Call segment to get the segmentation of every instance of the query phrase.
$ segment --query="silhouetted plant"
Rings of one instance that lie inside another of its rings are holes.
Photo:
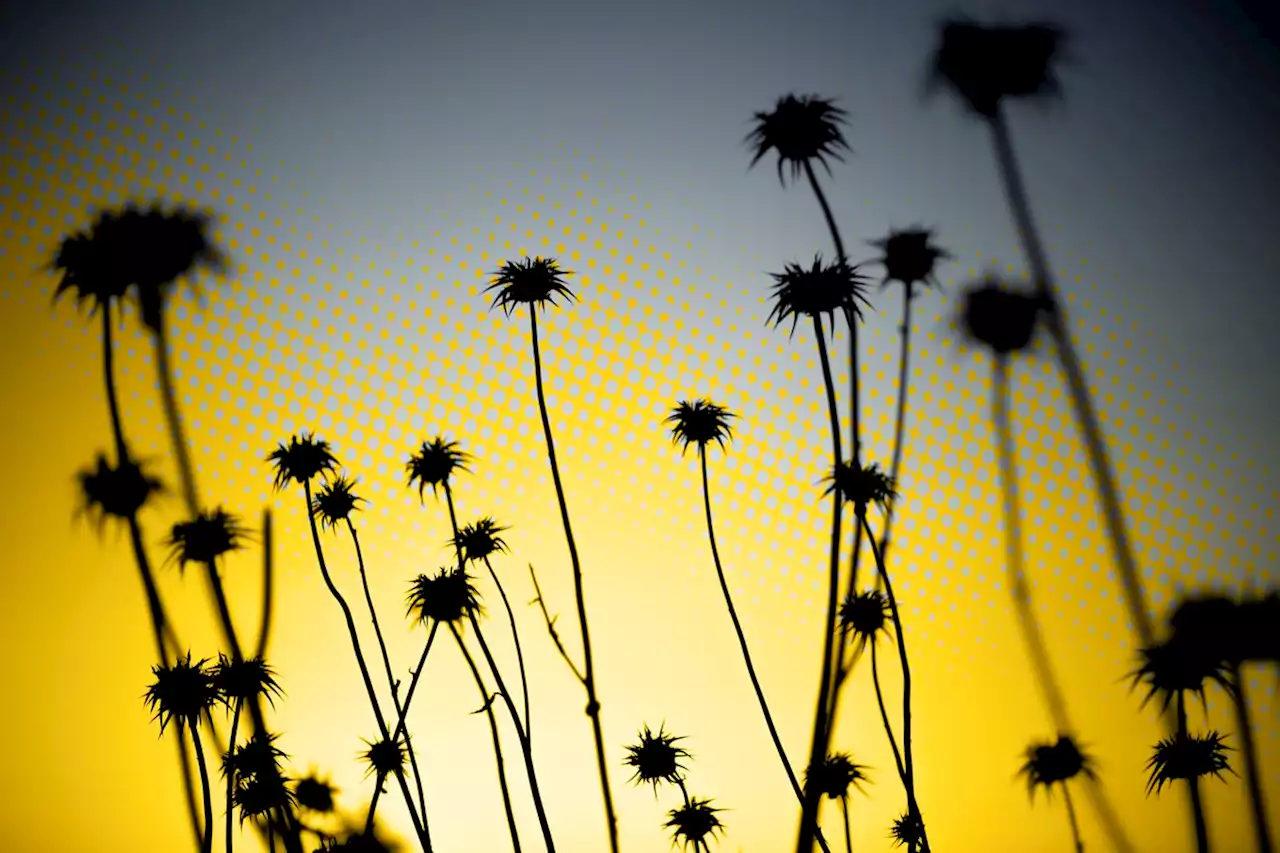
[[[213,675],[207,666],[208,660],[202,659],[193,664],[189,652],[170,665],[160,664],[151,668],[155,680],[146,693],[145,700],[154,713],[153,719],[159,722],[162,734],[169,722],[174,722],[180,740],[184,733],[189,732],[197,760],[204,810],[202,849],[205,853],[211,853],[213,845],[213,817],[210,781],[203,748],[198,731],[200,721],[219,699]]]
[[[531,346],[534,360],[535,386],[551,470],[572,567],[583,652],[582,682],[588,699],[585,711],[591,722],[611,853],[619,852],[617,821],[608,776],[600,716],[600,709],[584,594],[582,572],[560,474],[544,393],[537,323],[538,309],[556,305],[557,296],[570,303],[576,298],[564,279],[573,272],[562,269],[556,259],[537,257],[506,262],[492,274],[492,281],[485,291],[496,291],[490,308],[501,308],[508,317],[519,305],[527,306],[530,318]]]
[[[317,814],[332,814],[335,810],[335,797],[338,792],[329,781],[321,779],[313,774],[296,781],[294,787],[294,798],[298,805]]]
[[[665,827],[672,829],[673,839],[687,849],[691,846],[701,853],[709,853],[710,849],[709,841],[716,833],[723,832],[724,826],[717,815],[722,809],[711,807],[712,800],[686,796],[686,801],[684,805],[671,810]]]
[[[852,849],[848,803],[849,789],[853,787],[861,791],[861,783],[869,780],[865,773],[866,767],[853,762],[849,753],[836,753],[828,756],[823,763],[806,771],[806,786],[816,786],[820,793],[831,799],[840,800],[846,846],[846,853],[851,853]]]
[[[1028,749],[1026,760],[1021,771],[1027,778],[1029,794],[1033,797],[1037,787],[1043,787],[1047,795],[1051,796],[1055,785],[1061,788],[1066,805],[1076,853],[1082,853],[1084,847],[1077,817],[1068,782],[1078,777],[1095,778],[1091,758],[1084,753],[1070,736],[1060,735],[1054,743],[1038,743]]]
[[[1042,305],[1045,323],[1055,342],[1094,474],[1129,613],[1142,645],[1151,645],[1153,636],[1141,583],[1124,520],[1119,492],[1080,361],[1073,343],[1065,312],[1057,295],[1020,172],[1005,113],[1006,102],[1016,99],[1047,99],[1061,94],[1055,70],[1066,34],[1054,25],[987,26],[954,19],[943,24],[933,62],[933,82],[946,84],[973,114],[985,122],[991,131],[1005,193],[1032,270],[1035,289]]]
[[[636,784],[651,784],[656,798],[659,783],[677,785],[682,782],[687,768],[680,762],[691,757],[690,753],[676,743],[686,738],[667,733],[663,724],[655,734],[646,723],[639,734],[637,743],[625,747],[627,753],[623,763],[635,770],[630,780]]]
[[[924,826],[919,817],[907,813],[895,819],[890,830],[890,836],[894,847],[905,846],[909,851],[918,849],[924,842]]]
[[[231,758],[237,754],[237,736],[240,718],[245,703],[260,697],[265,698],[274,705],[274,697],[283,695],[273,671],[261,657],[234,660],[221,653],[212,671],[213,682],[219,697],[232,712],[232,720],[228,741],[228,750],[224,757],[224,768],[233,766]],[[226,801],[229,805],[226,811],[226,846],[229,853],[233,848],[232,804],[236,803],[236,773],[226,772]],[[274,788],[265,783],[254,788],[250,795],[253,808],[270,800],[271,805],[262,814],[268,814],[271,808],[286,807],[289,803],[289,797],[274,798]],[[246,813],[242,808],[242,822]]]

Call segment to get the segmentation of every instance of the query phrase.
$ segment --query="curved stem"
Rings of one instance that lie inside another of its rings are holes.
[[[535,366],[535,384],[541,419],[546,440],[549,460],[571,561],[580,630],[583,644],[584,684],[588,699],[586,712],[591,721],[599,776],[607,823],[611,853],[619,853],[617,822],[609,780],[600,715],[601,708],[596,689],[595,675],[583,587],[582,573],[556,457],[554,442],[546,406],[538,339],[536,307],[530,304],[530,314],[532,347]]]
[[[525,737],[531,750],[531,732],[530,705],[528,684],[525,665],[515,617],[507,595],[503,586],[487,556],[483,561],[499,592],[508,616],[518,663],[522,689]]]
[[[364,686],[382,738],[390,743],[389,734],[364,657],[361,650],[353,615],[345,599],[333,583],[325,561],[314,514],[311,512],[312,500],[310,481],[305,481],[304,486],[305,507],[311,530],[313,542],[322,576],[329,591],[341,608]],[[432,849],[401,768],[397,768],[396,776],[419,839],[428,853]]]
[[[538,779],[526,736],[516,707],[510,696],[474,613],[469,613],[468,617],[499,692],[512,718],[520,744],[532,797],[547,853],[554,853],[555,847],[540,790]]]
[[[894,623],[903,681],[903,722],[902,747],[909,812],[919,823],[921,835],[920,852],[927,853],[930,848],[921,812],[919,808],[914,785],[914,766],[913,757],[911,699],[912,679],[905,641],[905,633],[891,579],[878,548],[864,511],[859,514],[859,523],[865,529],[877,569],[884,582],[886,595],[889,602]]]
[[[804,795],[782,743],[753,664],[746,639],[724,574],[715,536],[709,489],[709,482],[705,444],[699,443],[698,449],[704,497],[705,516],[713,560],[722,592],[739,644],[751,683],[759,704],[772,741],[798,802],[803,806]],[[820,827],[814,827],[818,842],[825,853],[831,853]]]
[[[194,518],[198,515],[199,509],[192,462],[185,438],[170,366],[168,337],[166,327],[162,321],[158,321],[154,333],[154,346],[157,362],[157,375],[171,440],[178,466],[182,495],[189,515]]]
[[[895,761],[895,766],[905,789],[907,782],[906,772],[899,746],[888,715],[878,671],[877,644],[874,637],[868,641],[871,647],[871,659],[873,682],[874,689],[881,717]]]
[[[908,282],[904,288],[903,318],[900,333],[901,347],[899,357],[898,396],[896,403],[895,425],[892,455],[889,475],[892,483],[897,487],[901,472],[901,466],[905,443],[905,425],[910,375],[911,331],[912,306],[914,297],[914,286]],[[887,563],[887,552],[890,542],[895,501],[889,501],[885,507],[885,515],[879,546],[882,557]]]
[[[229,760],[226,772],[226,810],[225,821],[226,847],[227,853],[232,853],[233,847],[233,821],[234,811],[233,804],[236,778]],[[244,700],[237,698],[235,704],[229,736],[227,753],[228,759],[234,756],[236,746],[237,732]]]
[[[1246,781],[1249,792],[1252,818],[1258,853],[1270,853],[1273,849],[1259,767],[1258,755],[1249,714],[1248,701],[1244,678],[1239,664],[1233,662],[1230,666],[1231,699],[1235,713],[1237,730],[1242,744],[1241,749],[1244,760]]]
[[[103,308],[102,317],[103,369],[105,388],[118,463],[124,462],[128,457],[127,449],[123,429],[114,374],[114,354],[111,307],[108,305]]]
[[[203,749],[196,726],[190,725],[184,727],[188,729],[194,748],[201,782],[204,813],[204,831],[202,841],[202,850],[206,853],[212,853],[214,828],[210,779]]]
[[[844,830],[844,834],[846,845],[846,853],[852,853],[850,820],[849,819],[848,800],[847,796],[840,797]]]
[[[1009,412],[1009,359],[1005,356],[996,356],[992,410],[998,445],[997,451],[1006,526],[1006,561],[1010,577],[1009,581],[1014,603],[1036,679],[1046,702],[1052,722],[1059,734],[1071,734],[1073,730],[1067,717],[1065,701],[1052,667],[1040,628],[1032,607],[1029,586],[1026,579],[1015,451]]]
[[[1076,812],[1069,787],[1065,782],[1061,786],[1063,792],[1067,811],[1071,829],[1074,847],[1076,853],[1083,853],[1084,847]]]
[[[273,557],[272,516],[269,508],[265,508],[263,512],[262,534],[263,552],[263,577],[262,608],[258,642],[255,657],[265,658],[272,625],[273,607],[274,568]]]
[[[497,773],[514,853],[520,853],[521,846],[505,772],[505,764],[502,752],[500,735],[492,706],[493,701],[472,656],[455,626],[450,622],[450,630],[457,642],[472,675],[484,703],[483,709],[488,719],[497,765]]]
[[[384,665],[390,691],[397,716],[403,716],[399,695],[399,682],[394,676],[385,642],[369,587],[363,554],[357,532],[349,516],[346,522],[356,552],[358,569],[361,578],[362,588]],[[418,796],[418,806],[424,828],[429,835],[429,825],[426,812],[425,797],[421,772],[413,744],[406,737],[406,746]]]
[[[1198,778],[1194,775],[1186,778],[1192,814],[1194,831],[1198,853],[1209,853],[1209,843],[1207,825]],[[1184,743],[1189,737],[1184,691],[1178,691],[1176,702],[1176,712],[1177,738]]]
[[[989,123],[1005,192],[1024,248],[1031,263],[1037,289],[1048,304],[1046,319],[1064,371],[1101,500],[1103,512],[1130,617],[1143,647],[1152,645],[1154,635],[1142,585],[1124,519],[1122,506],[1109,457],[1080,362],[1065,319],[1065,313],[1052,282],[1045,253],[1034,221],[1004,112],[1000,109]]]
[[[827,612],[824,621],[824,649],[819,693],[815,715],[811,748],[807,767],[819,768],[827,755],[830,734],[828,716],[834,646],[834,631],[839,589],[839,551],[843,501],[838,489],[834,491]],[[819,317],[815,316],[813,320],[826,392],[831,425],[834,466],[838,469],[841,459],[841,443],[838,408],[823,328]],[[811,853],[816,837],[815,828],[818,824],[821,792],[818,786],[812,784],[804,792],[804,800],[796,849],[798,853]]]

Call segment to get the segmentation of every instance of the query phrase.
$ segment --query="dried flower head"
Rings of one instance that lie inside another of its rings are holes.
[[[201,511],[193,520],[173,524],[167,543],[172,550],[173,558],[183,567],[190,562],[212,565],[218,558],[240,548],[247,533],[236,518],[221,508]]]
[[[447,543],[449,547],[459,550],[465,562],[483,561],[494,554],[507,551],[507,545],[498,534],[510,528],[498,525],[492,517],[485,517],[474,523],[462,526],[454,537]]]
[[[312,514],[323,527],[335,528],[339,523],[350,522],[351,515],[365,499],[352,492],[357,480],[339,476],[319,486],[313,498],[311,508]]]
[[[863,292],[866,287],[866,278],[858,272],[859,267],[840,262],[824,264],[820,255],[816,255],[812,267],[807,269],[797,263],[788,263],[782,273],[769,273],[774,280],[772,297],[774,305],[765,323],[778,326],[792,319],[792,336],[800,318],[805,317],[820,323],[825,316],[830,325],[834,326],[834,316],[837,311],[847,311],[861,317],[860,302],[868,304]]]
[[[840,625],[846,631],[852,632],[861,644],[874,642],[879,634],[887,631],[888,625],[892,620],[890,604],[885,594],[877,590],[869,590],[855,593],[845,598],[840,607],[839,614]]]
[[[261,656],[243,659],[237,662],[220,652],[217,664],[213,665],[212,672],[215,686],[219,695],[228,706],[232,706],[236,703],[253,701],[258,696],[265,697],[273,706],[275,697],[284,695],[275,678],[275,673]]]
[[[885,238],[868,243],[885,252],[878,262],[886,269],[882,285],[895,281],[902,283],[910,293],[915,284],[939,287],[935,272],[938,261],[952,259],[950,253],[932,243],[933,231],[917,227],[903,230],[893,230]]]
[[[893,841],[893,847],[904,846],[909,850],[917,850],[924,840],[924,829],[922,820],[918,817],[906,813],[895,819],[890,830],[890,837]]]
[[[492,274],[493,278],[486,291],[497,290],[490,307],[501,307],[508,316],[520,305],[528,305],[532,310],[549,305],[556,305],[556,297],[560,296],[570,303],[576,298],[564,280],[572,271],[560,269],[557,259],[535,257],[506,262]]]
[[[1030,349],[1033,343],[1045,302],[1041,297],[1016,290],[993,275],[989,275],[986,279],[965,289],[962,295],[962,309],[960,318],[961,332],[969,342],[979,344],[989,349],[999,358]]]
[[[672,425],[671,430],[673,443],[681,446],[682,456],[692,443],[701,449],[714,440],[723,450],[725,441],[732,438],[732,430],[729,421],[737,416],[726,409],[705,399],[698,399],[694,401],[680,401],[664,422]]]
[[[335,795],[339,792],[328,780],[322,780],[313,773],[299,780],[294,785],[294,796],[297,803],[300,807],[319,814],[329,814],[335,811]]]
[[[725,828],[716,815],[724,810],[711,807],[711,800],[692,796],[686,804],[669,812],[669,819],[664,826],[673,830],[673,842],[682,844],[686,849],[692,845],[696,850],[703,848],[708,839]]]
[[[146,474],[139,464],[127,459],[115,466],[110,465],[105,455],[100,453],[97,458],[95,468],[81,471],[78,476],[82,494],[84,511],[96,516],[99,526],[109,517],[127,521],[139,512],[152,496],[163,491],[160,481]]]
[[[1147,765],[1149,775],[1147,793],[1160,792],[1164,785],[1175,781],[1197,779],[1210,775],[1221,779],[1223,771],[1232,772],[1226,754],[1231,749],[1225,745],[1223,736],[1214,730],[1204,735],[1178,735],[1160,740],[1154,748],[1152,756]]]
[[[282,489],[291,482],[304,486],[319,476],[328,476],[337,466],[337,461],[331,452],[329,443],[304,432],[301,436],[293,435],[287,444],[282,442],[266,459],[274,466],[274,486],[276,490]]]
[[[1179,694],[1193,693],[1205,703],[1205,689],[1207,681],[1216,681],[1225,685],[1229,684],[1229,674],[1225,664],[1212,650],[1183,636],[1176,635],[1164,642],[1139,651],[1140,666],[1130,674],[1134,686],[1144,682],[1148,691],[1142,702],[1144,707],[1154,697],[1159,695],[1165,710]]]
[[[1095,777],[1090,757],[1085,754],[1070,736],[1060,735],[1056,742],[1035,744],[1027,750],[1025,762],[1020,772],[1027,777],[1029,791],[1033,797],[1037,787],[1043,787],[1051,794],[1053,785],[1062,784],[1081,775],[1091,779]]]
[[[438,487],[447,488],[450,480],[455,472],[469,472],[467,464],[470,460],[470,455],[460,449],[457,442],[445,440],[438,436],[430,442],[424,442],[418,451],[411,455],[407,463],[408,484],[411,488],[417,483],[420,500],[424,497],[425,488],[430,486],[435,496]]]
[[[1011,26],[990,26],[954,19],[942,24],[940,41],[934,55],[933,85],[946,84],[973,113],[987,120],[995,120],[1005,99],[1014,98],[1052,97],[1061,93],[1053,67],[1066,39],[1061,28],[1046,23]]]
[[[155,680],[144,695],[144,700],[153,712],[153,720],[159,722],[162,734],[170,720],[174,722],[181,728],[185,726],[198,727],[200,718],[219,700],[212,672],[207,668],[208,659],[202,659],[192,664],[189,651],[184,658],[179,658],[171,665],[160,664],[151,667]]]
[[[635,769],[631,781],[637,784],[651,783],[656,794],[658,782],[677,784],[683,780],[684,767],[680,760],[691,758],[690,754],[676,743],[685,737],[672,735],[665,732],[665,725],[660,726],[658,733],[654,734],[646,724],[638,735],[639,739],[637,743],[626,747],[628,754],[623,763]]]
[[[457,623],[482,612],[478,593],[471,582],[471,577],[463,568],[443,568],[434,576],[421,574],[413,581],[407,597],[410,615],[416,614],[418,619],[423,623],[430,621],[445,623]]]
[[[378,778],[383,779],[402,771],[407,754],[404,744],[399,740],[380,739],[372,742],[365,740],[367,749],[360,753],[360,758],[369,765],[365,775],[377,774]]]
[[[815,784],[821,793],[831,799],[842,799],[847,797],[851,786],[861,791],[861,783],[869,781],[865,773],[866,767],[853,762],[849,753],[835,753],[828,756],[816,769],[812,768],[805,771],[805,788]]]
[[[755,126],[745,140],[753,152],[752,167],[773,150],[777,155],[777,170],[780,182],[785,185],[784,166],[788,168],[794,181],[817,161],[830,173],[828,156],[842,162],[841,151],[849,149],[841,128],[847,112],[835,105],[833,100],[811,95],[788,94],[778,100],[773,110],[756,112],[753,118]]]
[[[857,513],[864,513],[868,506],[874,504],[885,508],[896,496],[895,485],[891,477],[881,469],[877,462],[864,466],[853,460],[843,460],[822,481],[829,484],[824,494],[829,495],[838,490],[843,500],[854,505]]]

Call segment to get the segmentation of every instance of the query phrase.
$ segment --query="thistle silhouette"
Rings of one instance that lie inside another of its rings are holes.
[[[677,743],[686,738],[667,733],[663,724],[655,734],[646,723],[639,734],[637,742],[626,747],[627,754],[623,763],[635,770],[630,780],[637,784],[652,784],[656,799],[658,784],[663,783],[675,785],[682,784],[686,770],[681,761],[691,758],[691,754]]]
[[[594,664],[591,647],[581,568],[556,455],[544,392],[537,320],[538,309],[557,305],[557,296],[570,303],[576,298],[564,279],[573,272],[561,268],[556,259],[536,257],[506,262],[492,274],[492,280],[486,291],[495,291],[490,308],[501,308],[508,317],[519,305],[527,306],[530,319],[531,345],[534,360],[535,386],[551,470],[572,567],[583,653],[582,683],[587,695],[586,715],[590,717],[611,853],[619,853],[617,822],[608,775]]]
[[[211,672],[215,689],[219,697],[232,713],[232,721],[228,741],[228,750],[224,758],[224,770],[229,767],[234,769],[229,759],[237,754],[237,736],[240,719],[245,703],[264,697],[274,706],[274,698],[283,695],[274,672],[261,657],[234,660],[221,653]],[[279,795],[274,787],[275,779],[265,778],[250,791],[248,809],[240,802],[242,821],[248,816],[268,815],[272,808],[288,808],[292,803],[290,797]],[[226,803],[237,804],[237,774],[226,771]],[[233,849],[233,808],[229,804],[226,814],[226,845],[228,853]],[[256,811],[264,805],[266,810]]]
[[[840,800],[846,846],[846,853],[851,853],[852,849],[848,801],[850,787],[861,790],[861,783],[869,780],[865,773],[866,767],[853,762],[849,753],[835,753],[827,757],[823,763],[806,771],[806,787],[813,786],[830,799]]]
[[[686,796],[686,801],[684,805],[670,811],[665,827],[672,829],[674,841],[682,844],[685,849],[692,847],[700,853],[710,853],[709,839],[717,833],[723,832],[724,826],[716,815],[724,810],[712,807],[712,800],[695,797],[690,798]]]
[[[1055,785],[1061,788],[1065,801],[1076,853],[1082,853],[1084,847],[1075,808],[1068,785],[1069,781],[1082,776],[1091,779],[1095,778],[1091,758],[1084,753],[1070,736],[1060,735],[1054,743],[1038,743],[1029,748],[1021,773],[1027,777],[1029,793],[1034,797],[1035,789],[1042,787],[1050,797]]]

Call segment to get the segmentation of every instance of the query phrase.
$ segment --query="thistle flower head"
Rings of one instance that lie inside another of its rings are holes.
[[[710,441],[715,441],[723,451],[725,441],[732,438],[732,430],[729,421],[737,416],[726,409],[705,399],[698,399],[694,401],[680,401],[664,422],[670,424],[673,443],[681,446],[682,455],[691,444],[697,445],[702,450]]]
[[[1060,735],[1056,742],[1035,744],[1027,750],[1025,762],[1020,772],[1027,777],[1029,791],[1033,796],[1037,787],[1042,787],[1051,793],[1053,784],[1062,784],[1081,775],[1094,779],[1091,758],[1084,753],[1070,736]]]
[[[658,783],[663,782],[674,784],[681,782],[685,768],[680,760],[691,758],[690,753],[676,744],[684,737],[667,734],[663,724],[655,735],[646,724],[638,735],[638,743],[626,746],[627,754],[624,764],[635,769],[631,780],[637,784],[651,783],[656,793]]]
[[[167,543],[172,550],[172,555],[182,568],[191,561],[211,565],[219,558],[240,548],[247,533],[236,518],[221,508],[201,511],[193,520],[175,523],[172,528]]]
[[[240,810],[240,820],[266,818],[272,810],[292,807],[295,802],[293,791],[287,786],[289,781],[281,767],[281,762],[288,756],[274,744],[279,735],[257,733],[223,757],[223,775],[233,779],[232,797],[234,806]]]
[[[384,779],[402,770],[407,755],[404,744],[398,740],[380,739],[372,742],[365,740],[367,748],[358,755],[368,766],[365,776],[377,774],[378,778]]]
[[[950,253],[932,243],[933,231],[926,229],[915,227],[905,230],[892,230],[885,238],[868,243],[882,250],[884,254],[878,261],[885,269],[884,284],[894,281],[900,282],[910,290],[915,285],[938,286],[935,271],[938,261],[952,259]]]
[[[261,656],[243,659],[238,662],[220,653],[218,660],[212,669],[215,687],[219,695],[228,706],[233,705],[237,702],[250,702],[260,695],[273,704],[274,697],[284,695],[275,678],[275,673]]]
[[[329,443],[304,432],[301,436],[292,435],[287,444],[283,442],[266,458],[274,467],[274,488],[279,491],[291,482],[304,486],[319,476],[328,476],[337,466],[337,461],[331,452]]]
[[[494,554],[507,551],[507,545],[498,534],[509,529],[498,525],[492,517],[485,517],[474,523],[462,526],[454,537],[447,544],[451,547],[461,551],[463,559],[467,562],[482,561]]]
[[[866,278],[858,272],[858,267],[837,261],[829,264],[824,264],[820,255],[816,255],[812,267],[807,269],[797,263],[788,263],[782,273],[769,273],[774,280],[772,297],[774,305],[765,323],[780,327],[788,318],[792,320],[792,336],[801,316],[821,323],[823,316],[833,326],[835,311],[848,311],[861,317],[859,302],[868,303],[863,293],[866,287]]]
[[[321,779],[313,773],[295,782],[294,787],[294,799],[300,807],[319,814],[329,814],[335,811],[335,795],[339,792],[329,781]]]
[[[91,318],[100,309],[108,311],[124,299],[130,283],[120,263],[121,258],[99,239],[94,240],[94,231],[80,230],[63,237],[46,267],[46,271],[60,273],[60,280],[53,297],[55,302],[65,294],[73,294],[77,307],[83,307],[87,302]],[[100,222],[113,218],[114,214],[104,213]]]
[[[707,839],[724,830],[724,825],[716,815],[724,810],[711,807],[712,800],[692,796],[686,804],[669,812],[669,818],[664,826],[673,830],[673,843],[681,843],[686,849],[691,846],[697,849],[706,843]]]
[[[815,768],[806,769],[805,778],[806,788],[814,784],[822,794],[833,800],[847,797],[851,786],[861,791],[861,783],[869,781],[865,773],[867,767],[854,763],[849,753],[833,753]]]
[[[904,814],[894,820],[889,833],[894,847],[904,846],[909,850],[916,850],[924,840],[924,827],[921,819],[909,814]]]
[[[794,181],[816,161],[830,173],[828,156],[842,162],[840,151],[850,149],[841,130],[847,113],[835,105],[833,100],[813,95],[788,94],[778,100],[773,110],[756,112],[753,117],[754,127],[744,140],[753,152],[751,168],[773,150],[777,156],[777,171],[780,182],[785,186],[784,167],[788,168]]]
[[[413,581],[407,597],[410,615],[416,614],[419,621],[426,623],[430,621],[445,623],[457,623],[482,612],[478,593],[471,582],[471,576],[462,568],[443,568],[434,576],[421,574]]]
[[[1061,91],[1053,69],[1065,40],[1062,28],[1047,24],[1032,24],[1013,26],[991,26],[953,19],[942,24],[939,43],[934,55],[932,84],[935,89],[940,83],[951,89],[972,112],[985,120],[995,120],[1005,99],[1057,96]]]
[[[144,701],[153,713],[153,720],[159,722],[162,734],[171,719],[181,728],[185,726],[197,727],[201,716],[219,700],[212,673],[207,666],[207,658],[192,663],[189,651],[184,658],[179,658],[171,665],[153,665],[152,672],[155,680],[144,695]]]
[[[874,642],[879,634],[887,631],[888,624],[892,621],[891,608],[886,595],[876,589],[853,593],[845,598],[840,607],[839,614],[840,625],[846,631],[850,631],[863,644]]]
[[[1027,350],[1032,346],[1045,304],[1043,298],[1016,290],[990,273],[984,280],[966,288],[962,295],[962,307],[959,319],[962,334],[967,341],[989,348],[998,358]]]
[[[896,496],[895,485],[891,477],[881,469],[877,462],[864,466],[853,460],[843,460],[822,481],[829,484],[824,493],[828,495],[838,491],[844,501],[853,504],[857,512],[863,513],[869,505],[873,504],[884,507],[893,501]]]
[[[406,466],[410,488],[417,483],[420,500],[423,499],[425,488],[430,486],[435,496],[438,487],[447,487],[451,478],[455,472],[469,472],[467,465],[471,458],[469,454],[461,450],[456,441],[447,441],[442,437],[438,436],[430,442],[424,442],[418,450],[410,456]]]
[[[163,491],[160,481],[146,474],[140,465],[127,458],[114,467],[108,462],[105,455],[100,453],[97,458],[95,468],[83,470],[78,475],[84,510],[96,516],[100,526],[109,517],[127,521],[139,512],[152,496]]]
[[[1154,697],[1159,695],[1165,710],[1179,694],[1194,693],[1204,702],[1206,682],[1216,681],[1225,685],[1230,681],[1225,663],[1214,654],[1214,650],[1183,636],[1176,636],[1139,651],[1140,666],[1130,674],[1134,686],[1145,682],[1147,693],[1143,700],[1143,707]]]
[[[338,524],[350,521],[351,515],[365,499],[352,492],[357,480],[339,476],[319,486],[312,499],[311,512],[322,527],[335,528]]]
[[[1223,736],[1214,730],[1204,735],[1178,735],[1160,740],[1153,749],[1153,754],[1147,765],[1149,773],[1147,793],[1160,792],[1164,785],[1180,780],[1199,779],[1210,774],[1221,779],[1223,771],[1232,772],[1226,754],[1231,749],[1225,745]]]
[[[560,269],[557,259],[536,257],[506,262],[492,275],[492,281],[485,291],[497,290],[490,308],[501,307],[508,316],[520,305],[528,305],[531,311],[549,305],[556,305],[557,296],[563,297],[568,302],[574,301],[575,296],[565,281],[565,276],[572,275],[572,271]]]

